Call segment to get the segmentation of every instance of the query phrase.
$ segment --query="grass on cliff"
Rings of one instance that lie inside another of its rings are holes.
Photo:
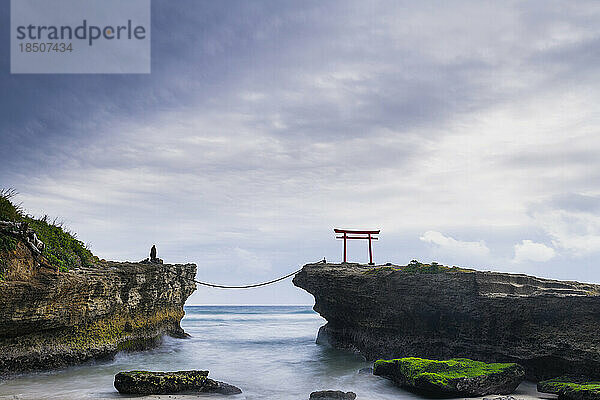
[[[46,245],[42,255],[50,265],[64,271],[77,267],[90,265],[98,260],[83,242],[79,241],[74,233],[70,232],[55,220],[50,221],[47,216],[36,218],[26,214],[21,206],[12,201],[17,192],[12,189],[2,189],[0,193],[0,220],[12,222],[26,222],[30,228],[34,230],[38,238]],[[12,235],[0,232],[0,280],[3,275],[3,268],[6,268],[9,253],[15,249],[17,239]]]
[[[412,260],[408,265],[404,266],[385,266],[375,267],[368,270],[363,273],[366,274],[374,274],[383,271],[399,271],[414,274],[434,274],[451,271],[464,271],[466,270],[458,267],[450,267],[439,264],[435,262],[432,262],[429,264],[422,263],[416,260]]]
[[[440,387],[447,386],[452,380],[462,378],[471,378],[501,373],[514,368],[520,368],[516,363],[486,363],[463,358],[459,358],[442,361],[410,357],[401,359],[385,360],[379,360],[374,363],[374,375],[387,375],[390,370],[396,369],[404,377],[408,384],[414,385],[416,380],[425,380],[436,386]]]

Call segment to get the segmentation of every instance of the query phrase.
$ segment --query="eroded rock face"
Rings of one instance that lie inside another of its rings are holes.
[[[154,394],[173,394],[185,392],[190,393],[215,393],[229,395],[243,393],[240,389],[234,386],[208,378],[209,371],[189,370],[191,371],[162,372],[142,371],[134,371],[120,372],[115,376],[114,385],[119,392],[125,394],[153,395]]]
[[[524,366],[529,379],[545,379],[565,374],[595,376],[600,369],[600,286],[596,285],[548,280],[522,275],[452,269],[436,273],[407,272],[398,266],[372,267],[355,264],[307,264],[293,280],[295,285],[309,291],[315,298],[315,310],[329,322],[320,329],[318,341],[335,347],[358,350],[370,360],[400,358],[409,356],[437,359],[447,359],[461,357],[490,362],[516,362]]]
[[[140,350],[157,345],[163,335],[186,336],[180,326],[180,319],[184,316],[183,305],[196,288],[191,279],[195,278],[196,268],[194,264],[180,265],[124,263],[106,262],[96,266],[63,273],[41,268],[27,281],[0,282],[0,375],[35,370],[45,370],[83,362],[90,359],[111,357],[120,350]]]
[[[392,360],[378,360],[375,364],[373,373],[390,379],[400,386],[438,396],[460,396],[473,397],[491,394],[511,394],[523,380],[525,374],[523,369],[520,365],[513,363],[494,363],[488,364],[467,359],[454,359],[443,361],[414,358],[404,358]]]

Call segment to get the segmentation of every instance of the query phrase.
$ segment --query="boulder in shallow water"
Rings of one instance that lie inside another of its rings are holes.
[[[424,359],[411,357],[391,360],[380,360],[374,363],[374,375],[379,375],[391,379],[397,385],[435,395],[448,396],[461,396],[474,397],[492,394],[511,394],[523,380],[525,374],[524,370],[520,365],[513,363],[496,363],[488,364],[478,361],[460,358],[443,361]]]
[[[510,396],[498,396],[500,397],[488,398],[483,398],[483,400],[518,400],[514,397]]]
[[[348,392],[329,390],[322,391],[315,391],[310,394],[310,400],[352,400],[356,399],[356,394],[352,392]]]
[[[561,377],[554,379],[538,382],[537,389],[540,392],[558,394],[560,400],[595,400],[600,399],[600,381],[594,381],[581,377]]]
[[[209,371],[191,370],[189,371],[163,372],[141,371],[135,371],[119,372],[115,377],[114,386],[120,393],[149,395],[154,394],[172,394],[186,392],[216,393],[229,395],[242,393],[240,389],[234,386],[208,378]]]

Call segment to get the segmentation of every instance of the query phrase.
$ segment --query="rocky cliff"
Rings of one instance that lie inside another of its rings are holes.
[[[185,336],[179,322],[184,315],[183,304],[196,288],[191,279],[195,278],[196,264],[181,265],[104,262],[66,272],[35,265],[26,248],[17,244],[14,254],[20,254],[19,264],[25,272],[18,274],[21,278],[17,280],[0,281],[0,375],[25,371],[55,368],[82,362],[90,359],[112,357],[117,351],[143,349],[155,345],[163,335]]]
[[[318,340],[339,348],[349,348],[359,351],[369,359],[406,357],[410,356],[443,359],[462,357],[489,362],[517,362],[524,366],[529,379],[541,379],[567,374],[594,376],[600,375],[600,285],[550,280],[523,275],[486,272],[420,264],[373,267],[354,264],[321,264],[306,264],[293,280],[295,285],[313,294],[315,301],[314,309],[329,322],[319,330]]]

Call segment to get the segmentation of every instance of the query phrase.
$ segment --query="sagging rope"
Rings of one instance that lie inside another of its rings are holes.
[[[290,277],[301,271],[301,269],[293,272],[289,274],[279,278],[270,281],[254,284],[239,286],[232,286],[213,284],[195,280],[195,278],[193,281],[198,284],[210,287],[226,289],[243,289],[254,288],[271,284],[275,283]]]
[[[227,289],[245,289],[254,288],[258,287],[265,286],[281,281],[290,277],[296,274],[302,270],[302,268],[295,271],[284,276],[270,281],[253,284],[248,285],[236,286],[222,285],[204,282],[193,279],[182,277],[184,279],[190,280],[197,284],[209,287]],[[176,274],[174,271],[169,270],[169,272]],[[177,275],[181,277],[178,273]]]

